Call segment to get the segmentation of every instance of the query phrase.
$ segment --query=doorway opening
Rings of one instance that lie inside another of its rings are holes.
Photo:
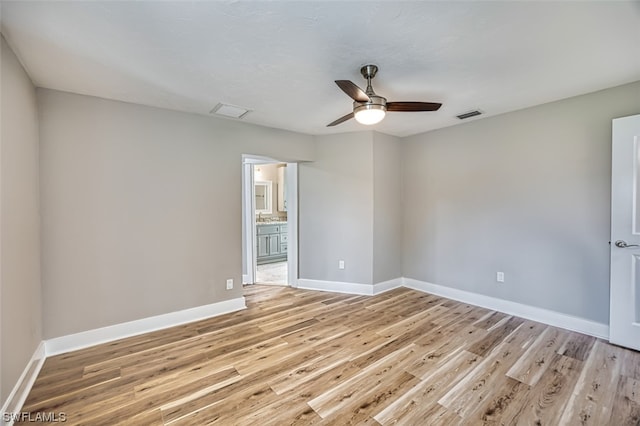
[[[297,276],[297,163],[287,163],[270,158],[245,155],[243,161],[243,284],[291,285],[296,286]]]
[[[255,283],[266,284],[287,285],[288,232],[287,223],[286,177],[284,172],[286,168],[286,163],[272,163],[268,164],[253,164],[255,210],[254,217],[256,225],[256,270]]]

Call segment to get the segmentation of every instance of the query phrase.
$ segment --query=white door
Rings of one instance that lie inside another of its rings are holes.
[[[610,342],[619,345],[640,350],[640,152],[640,115],[613,119],[612,155],[611,269],[610,282]]]

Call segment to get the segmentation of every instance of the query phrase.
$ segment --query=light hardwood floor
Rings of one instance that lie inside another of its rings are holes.
[[[247,310],[53,357],[46,361],[23,409],[35,412],[65,412],[68,424],[109,425],[120,423],[131,425],[203,425],[212,423],[225,425],[360,424],[453,425],[457,424],[588,425],[640,425],[640,353],[613,346],[599,339],[407,289],[398,289],[376,296],[355,296],[268,286],[247,286]]]

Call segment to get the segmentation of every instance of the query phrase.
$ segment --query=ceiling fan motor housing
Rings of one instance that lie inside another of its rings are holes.
[[[371,109],[378,109],[382,110],[386,112],[387,108],[386,107],[386,102],[387,104],[386,98],[376,95],[370,95],[370,102],[361,102],[353,101],[353,112],[356,113],[359,111]]]
[[[370,102],[360,102],[356,101],[354,102],[353,115],[357,121],[362,124],[369,125],[375,124],[381,121],[384,117],[387,111],[386,100],[385,98],[374,94],[369,94]]]

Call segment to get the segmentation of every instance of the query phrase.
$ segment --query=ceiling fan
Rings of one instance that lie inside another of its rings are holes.
[[[441,107],[442,103],[420,102],[387,102],[386,98],[380,96],[375,93],[371,85],[371,81],[375,76],[378,70],[377,65],[365,65],[360,70],[361,74],[367,81],[367,87],[365,91],[349,80],[336,80],[335,83],[349,96],[354,100],[353,105],[353,112],[341,117],[327,125],[327,127],[335,126],[353,118],[362,124],[369,125],[378,123],[384,118],[387,111],[402,112],[431,111],[436,111]]]

